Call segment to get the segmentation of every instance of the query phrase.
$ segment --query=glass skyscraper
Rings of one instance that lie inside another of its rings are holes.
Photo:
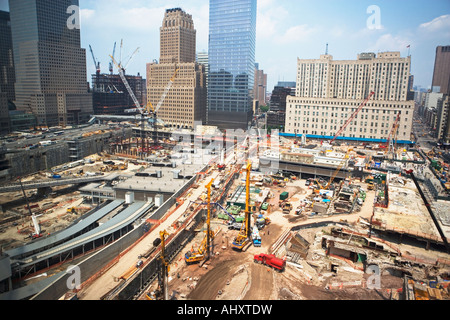
[[[208,124],[217,126],[222,129],[233,129],[238,128],[247,129],[252,120],[252,108],[255,65],[256,21],[257,9],[257,0],[210,0],[209,35],[209,69],[208,92]]]
[[[72,15],[67,9],[73,5],[78,6],[78,0],[9,0],[11,26],[16,80],[15,89],[17,110],[32,111],[37,118],[39,125],[48,126],[75,124],[81,124],[87,122],[93,112],[92,103],[92,94],[88,93],[88,87],[86,79],[86,54],[85,49],[81,48],[80,28],[69,28],[68,21]]]

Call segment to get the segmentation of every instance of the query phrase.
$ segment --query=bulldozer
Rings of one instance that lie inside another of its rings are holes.
[[[76,213],[76,208],[74,207],[69,208],[67,209],[67,213],[76,214],[77,212]]]

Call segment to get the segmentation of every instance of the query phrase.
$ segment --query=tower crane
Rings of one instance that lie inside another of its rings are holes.
[[[157,132],[157,113],[162,106],[164,101],[166,97],[173,85],[175,79],[179,70],[179,68],[175,67],[175,69],[174,73],[170,79],[168,84],[165,89],[156,107],[156,109],[150,101],[148,101],[147,107],[143,108],[139,107],[138,109],[129,109],[124,111],[129,112],[134,112],[138,111],[145,116],[149,115],[150,114],[152,115],[153,123],[153,137],[154,145],[158,145]]]
[[[250,176],[252,165],[249,160],[246,167],[246,192],[245,215],[245,219],[241,229],[238,235],[234,240],[232,244],[232,248],[238,250],[243,250],[251,241],[251,237],[252,229],[251,231],[250,198]]]
[[[175,71],[173,75],[170,79],[168,84],[155,109],[149,100],[146,112],[147,111],[148,113],[152,113],[153,117],[153,140],[155,145],[158,145],[157,128],[157,113],[161,107],[167,95],[172,87],[177,74],[179,70],[179,68],[175,67]]]
[[[111,75],[112,75],[114,71],[113,66],[114,68],[114,63],[112,59],[109,64],[109,70]],[[114,44],[114,46],[112,56],[113,58],[115,55],[116,45],[116,41]]]
[[[99,87],[99,78],[101,70],[100,66],[100,62],[97,62],[92,48],[90,44],[89,46],[90,50],[93,60],[94,64],[96,68],[96,90],[99,90],[98,85]]]
[[[370,99],[375,93],[376,92],[371,92],[367,98],[364,101],[354,112],[351,116],[339,130],[334,137],[330,142],[330,144],[334,142],[341,134],[345,129],[353,120],[360,111],[367,103]]]

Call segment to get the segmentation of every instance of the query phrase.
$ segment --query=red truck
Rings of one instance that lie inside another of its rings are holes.
[[[260,254],[254,256],[254,262],[257,263],[264,264],[268,266],[272,267],[281,272],[283,271],[286,265],[286,259],[281,259],[271,254]]]

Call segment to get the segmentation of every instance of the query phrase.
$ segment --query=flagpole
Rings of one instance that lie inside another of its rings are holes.
[[[407,46],[408,50],[408,56],[410,56],[410,45]]]

